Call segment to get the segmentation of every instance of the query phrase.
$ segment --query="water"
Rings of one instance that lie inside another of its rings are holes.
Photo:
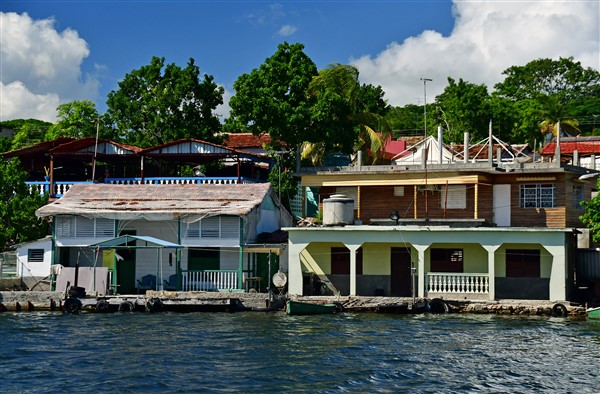
[[[281,313],[228,313],[154,314],[132,313],[65,315],[57,313],[0,313],[0,392],[5,393],[71,392],[75,393],[218,392],[283,393],[291,392],[336,393],[340,392],[363,393],[387,392],[426,393],[483,392],[496,393],[600,393],[600,323],[553,318],[513,317],[486,315],[427,315],[409,316],[345,313],[337,315],[291,317]]]

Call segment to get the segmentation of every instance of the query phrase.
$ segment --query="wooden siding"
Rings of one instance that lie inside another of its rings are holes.
[[[493,202],[493,184],[508,184],[511,188],[511,226],[520,227],[547,227],[551,228],[584,227],[579,218],[585,211],[574,206],[573,187],[581,185],[583,189],[584,200],[589,201],[594,182],[581,182],[574,174],[554,173],[525,174],[521,173],[501,173],[486,177],[484,182],[477,185],[478,192],[477,219],[483,219],[488,223],[494,222]],[[415,215],[414,185],[395,186],[404,189],[404,196],[394,196],[394,184],[386,185],[360,187],[360,203],[354,217],[367,224],[374,219],[387,219],[392,210],[397,210],[402,219],[413,219]],[[448,209],[444,211],[441,191],[446,185],[438,184],[435,189],[427,192],[428,211],[425,211],[425,193],[420,186],[417,192],[417,218],[422,219],[427,216],[431,219],[475,219],[475,184],[466,184],[466,209]],[[521,184],[552,184],[556,186],[555,193],[556,203],[554,208],[520,208],[520,188]],[[320,190],[320,201],[336,193],[336,186],[323,186]]]
[[[404,196],[394,196],[394,186],[362,186],[360,197],[360,217],[358,216],[359,210],[355,210],[355,217],[366,224],[375,219],[387,219],[392,210],[397,210],[401,219],[414,219],[414,186],[395,186],[404,188]],[[425,191],[417,191],[417,219],[423,219],[427,217],[431,219],[475,219],[475,185],[466,185],[466,209],[448,209],[444,210],[443,206],[441,189],[445,185],[441,185],[434,191],[427,191],[427,213],[425,206]],[[493,189],[491,185],[483,185],[479,184],[478,218],[492,223],[493,217]],[[321,187],[320,192],[320,201],[336,193],[336,187]],[[320,203],[319,210],[323,209]]]

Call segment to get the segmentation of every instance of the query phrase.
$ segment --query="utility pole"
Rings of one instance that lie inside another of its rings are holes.
[[[420,78],[421,81],[423,81],[424,87],[424,138],[428,137],[427,136],[427,111],[426,107],[427,103],[426,96],[426,84],[429,80],[431,83],[432,79],[428,78]]]

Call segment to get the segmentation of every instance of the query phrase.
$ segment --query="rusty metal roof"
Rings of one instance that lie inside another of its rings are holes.
[[[274,195],[269,183],[257,184],[209,185],[203,184],[137,185],[90,184],[77,184],[72,186],[63,197],[37,210],[35,215],[42,217],[57,215],[79,215],[87,217],[99,217],[124,220],[142,219],[151,220],[168,220],[180,218],[187,222],[197,221],[207,216],[226,215],[245,216],[258,207],[268,195]]]

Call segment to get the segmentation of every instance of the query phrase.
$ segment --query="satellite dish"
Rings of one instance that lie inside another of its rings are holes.
[[[272,280],[273,284],[278,288],[281,288],[285,286],[287,282],[287,278],[284,272],[279,271],[273,275]]]

